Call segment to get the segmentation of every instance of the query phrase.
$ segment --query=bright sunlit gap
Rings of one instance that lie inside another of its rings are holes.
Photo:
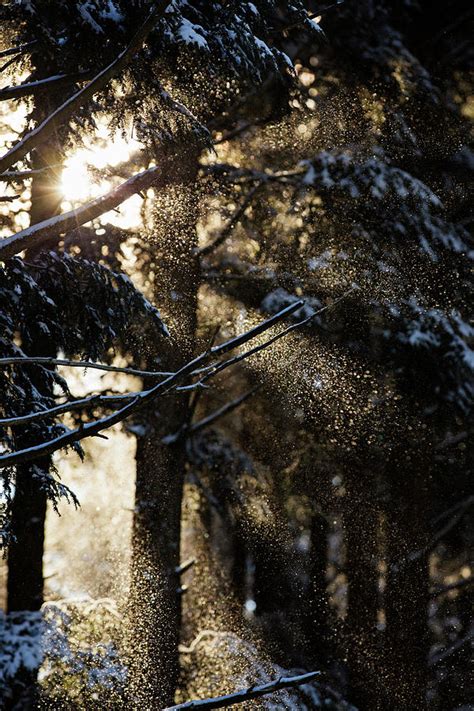
[[[106,126],[101,126],[93,139],[86,146],[75,151],[70,157],[66,159],[61,178],[61,188],[64,198],[62,210],[70,210],[87,201],[105,194],[118,184],[117,180],[108,175],[107,168],[112,168],[131,159],[134,153],[143,149],[143,144],[130,137],[124,138],[123,134],[117,131],[111,140]],[[138,195],[134,195],[126,201],[117,209],[104,214],[100,220],[114,224],[125,229],[137,226],[141,220],[140,210],[143,199]],[[101,171],[103,175],[98,175],[96,171]]]

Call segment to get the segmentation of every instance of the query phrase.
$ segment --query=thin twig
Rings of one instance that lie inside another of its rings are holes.
[[[188,430],[189,434],[194,434],[209,426],[218,420],[235,410],[257,392],[260,388],[260,386],[256,386],[243,394],[214,411],[207,416],[190,426]]]

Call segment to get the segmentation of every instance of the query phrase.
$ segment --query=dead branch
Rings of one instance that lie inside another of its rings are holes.
[[[287,688],[293,688],[305,684],[313,682],[321,672],[310,672],[292,677],[279,677],[278,679],[259,685],[255,685],[246,689],[228,695],[207,699],[190,701],[170,707],[164,711],[175,711],[187,709],[212,709],[228,707],[261,697]]]

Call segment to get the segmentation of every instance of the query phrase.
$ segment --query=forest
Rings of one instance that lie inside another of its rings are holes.
[[[466,0],[3,0],[0,4],[0,549],[0,708],[5,710],[238,709],[358,711],[468,711],[473,708],[474,576],[473,398],[474,394],[473,237],[474,6]]]

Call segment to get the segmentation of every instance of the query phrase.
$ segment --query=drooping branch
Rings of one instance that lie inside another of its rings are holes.
[[[16,465],[50,455],[58,450],[71,445],[88,437],[95,436],[103,430],[124,420],[134,412],[146,405],[158,397],[168,394],[181,382],[211,358],[218,358],[241,346],[260,335],[302,307],[303,301],[297,301],[248,331],[206,351],[189,362],[177,371],[151,388],[138,393],[121,408],[115,412],[91,423],[83,424],[77,428],[66,432],[50,440],[28,448],[0,455],[0,469]],[[267,340],[268,345],[274,342],[276,337]],[[286,333],[289,329],[285,329],[282,334]],[[247,351],[250,356],[253,351]],[[265,347],[261,344],[258,349]],[[232,358],[227,361],[236,360]]]
[[[259,685],[255,685],[246,689],[228,695],[207,699],[190,701],[170,707],[164,711],[179,711],[187,709],[210,709],[225,708],[261,697],[288,688],[294,688],[314,681],[320,674],[320,672],[311,672],[292,677],[279,677],[278,679]]]
[[[80,206],[75,209],[35,224],[23,230],[0,241],[0,260],[5,260],[32,246],[36,247],[46,240],[59,236],[99,217],[110,210],[115,208],[133,195],[147,189],[156,183],[160,175],[160,169],[154,166],[133,176],[116,188],[101,196]]]
[[[76,110],[91,100],[94,95],[105,87],[111,79],[124,69],[142,45],[158,20],[164,13],[170,4],[169,0],[158,0],[142,25],[137,31],[128,45],[111,63],[100,72],[84,87],[70,97],[54,111],[40,124],[9,150],[0,161],[0,173],[5,171],[21,159],[34,148],[48,138],[56,130],[57,126],[70,118]]]

